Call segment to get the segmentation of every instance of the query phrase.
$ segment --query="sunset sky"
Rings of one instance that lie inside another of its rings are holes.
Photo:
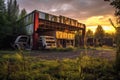
[[[52,14],[59,15],[63,15],[71,18],[76,19],[80,22],[86,24],[87,28],[87,29],[91,29],[91,30],[95,31],[97,25],[102,25],[103,27],[106,31],[107,32],[112,32],[110,31],[114,32],[114,28],[113,28],[108,20],[110,18],[112,19],[115,24],[114,12],[114,8],[111,8],[113,7],[109,5],[109,2],[104,2],[104,0],[17,0],[19,4],[20,8],[20,9],[24,8],[26,9],[28,13],[36,9],[37,10],[38,10]]]

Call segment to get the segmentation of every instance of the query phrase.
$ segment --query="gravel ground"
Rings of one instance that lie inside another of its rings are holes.
[[[81,55],[81,54],[84,55],[88,55],[94,57],[103,58],[111,60],[114,60],[115,58],[115,50],[111,49],[107,50],[96,50],[90,49],[92,50],[80,50],[72,51],[62,52],[54,51],[56,52],[52,51],[45,50],[43,51],[32,51],[30,52],[30,56],[33,56],[34,57],[43,59],[48,60],[52,60],[59,59],[59,60],[67,58],[73,59]]]

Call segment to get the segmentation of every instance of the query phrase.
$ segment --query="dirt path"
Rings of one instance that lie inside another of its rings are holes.
[[[30,52],[30,56],[31,56],[43,59],[49,60],[60,59],[60,60],[66,58],[71,58],[72,59],[77,57],[81,55],[80,54],[84,55],[88,55],[94,57],[98,57],[107,59],[112,60],[115,58],[115,50],[78,50],[76,51],[72,51],[64,52],[60,52],[46,51],[32,51]]]

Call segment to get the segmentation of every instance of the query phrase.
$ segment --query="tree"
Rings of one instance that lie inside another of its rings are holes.
[[[105,37],[111,38],[115,39],[115,33],[105,33]]]
[[[15,22],[18,20],[19,14],[19,6],[16,0],[8,0],[7,5],[7,19],[9,23],[9,25],[11,28],[12,29],[11,34],[13,35],[17,35],[15,34],[16,32],[16,26],[18,26],[20,25]]]
[[[5,11],[5,7],[4,0],[0,0],[0,13],[4,13]]]
[[[5,13],[6,10],[4,2],[4,0],[0,0],[0,25],[6,25],[4,24],[5,18],[5,17],[6,11]]]
[[[113,1],[109,4],[112,5],[115,9],[115,15],[117,18],[117,24],[120,24],[120,0],[111,0]]]
[[[103,26],[99,25],[98,26],[96,30],[94,35],[96,39],[97,40],[98,40],[100,46],[102,46],[104,35],[105,37],[105,32],[102,27]]]
[[[17,26],[16,24],[17,34],[26,34],[25,24],[24,20],[21,20],[22,18],[26,16],[27,13],[25,9],[22,9],[22,10],[19,17],[20,21],[19,20]]]
[[[0,36],[1,34],[0,41],[0,48],[4,48],[2,47],[7,48],[7,45],[10,45],[11,41],[10,37],[11,38],[13,35],[14,37],[15,25],[16,21],[18,20],[19,12],[19,5],[18,5],[16,0],[8,0],[8,3],[7,4],[3,4],[5,3],[5,0],[0,0]]]
[[[5,21],[4,12],[4,8],[5,4],[4,6],[4,0],[0,0],[0,35],[1,35],[3,31],[3,27],[1,26],[4,26],[4,19]],[[1,42],[1,37],[0,40]]]
[[[89,29],[86,33],[86,44],[89,48],[89,46],[93,46],[94,35],[92,30]]]
[[[119,79],[120,69],[120,0],[113,0],[110,2],[110,6],[111,4],[115,9],[115,15],[117,19],[118,28],[117,26],[116,31],[116,47],[117,45],[116,50],[116,58],[115,65],[118,76],[118,80]]]
[[[94,36],[92,35],[94,35],[92,30],[89,29],[86,33],[86,38],[90,38]]]
[[[25,9],[23,9],[21,10],[20,19],[26,16],[27,13]]]
[[[16,0],[12,1],[14,0],[8,0],[7,9],[7,13],[8,19],[11,24],[15,23],[18,18],[19,14],[19,5],[18,5]]]
[[[8,22],[6,18],[6,8],[4,2],[4,0],[0,0],[0,48],[3,47],[3,42],[6,37],[6,36],[10,34],[10,28],[11,27],[7,26]]]
[[[95,32],[95,38],[99,39],[103,39],[105,35],[105,31],[103,29],[101,25],[98,25],[98,26]]]

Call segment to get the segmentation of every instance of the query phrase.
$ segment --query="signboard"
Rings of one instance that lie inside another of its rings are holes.
[[[74,39],[75,35],[76,34],[64,32],[58,31],[56,33],[56,38],[59,39]]]

